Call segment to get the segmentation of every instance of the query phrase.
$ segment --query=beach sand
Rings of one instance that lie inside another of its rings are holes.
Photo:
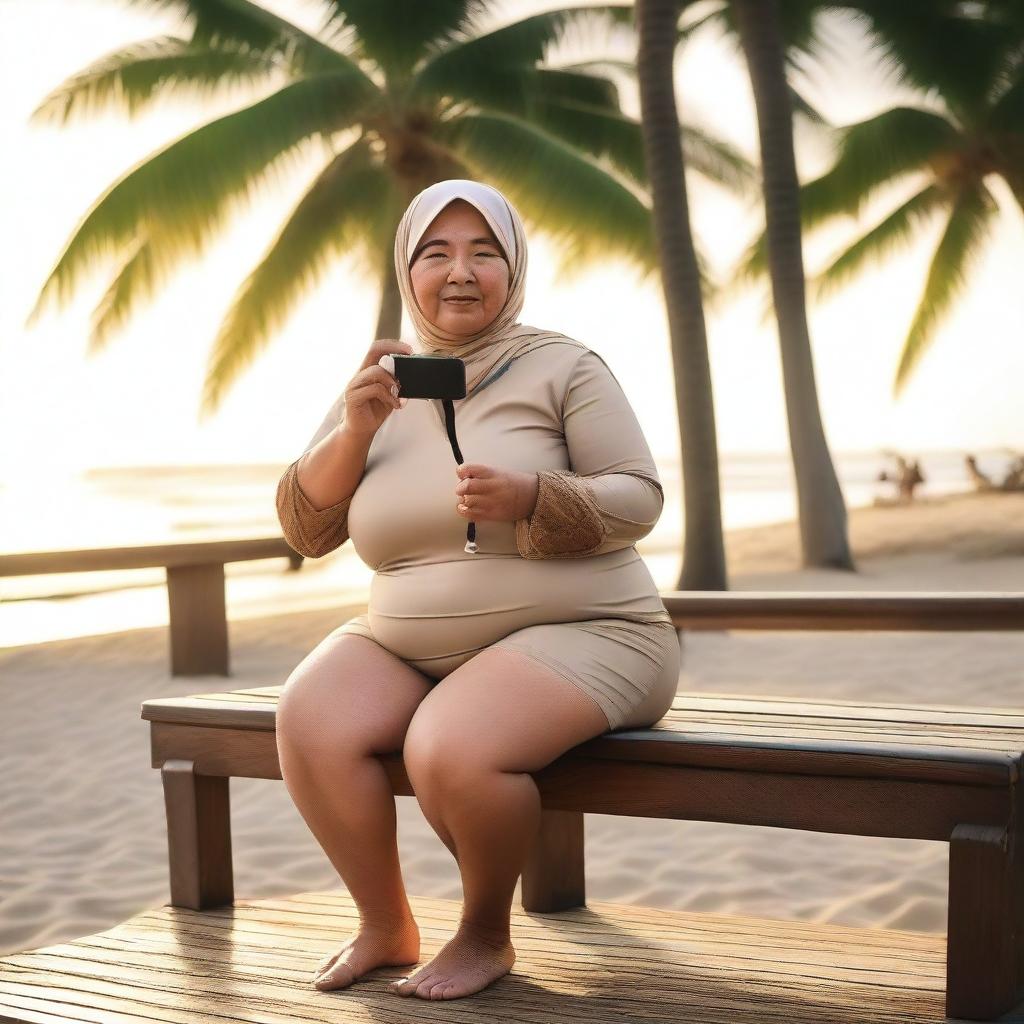
[[[170,678],[165,627],[0,650],[4,742],[0,755],[0,953],[11,953],[91,934],[168,900],[166,828],[159,772],[149,766],[149,724],[141,720],[139,706],[144,699],[247,685],[277,685],[328,632],[362,608],[345,606],[231,623],[232,677]],[[586,816],[587,897],[649,906],[943,933],[946,926],[948,847],[945,843],[831,835],[773,828]],[[1020,708],[1024,705],[1024,634],[718,633],[684,634],[680,690]],[[859,573],[799,570],[795,523],[733,531],[726,537],[732,590],[1024,591],[1024,494],[994,494],[935,499],[911,507],[856,509],[850,513],[850,532]],[[278,781],[232,779],[231,793],[236,895],[253,899],[344,887]],[[406,886],[412,895],[461,899],[458,867],[410,797],[398,800],[399,840]]]

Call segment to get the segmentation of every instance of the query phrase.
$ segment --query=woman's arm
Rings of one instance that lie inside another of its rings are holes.
[[[654,461],[633,410],[614,375],[597,353],[587,350],[573,366],[564,404],[563,427],[572,471],[540,471],[536,508],[528,518],[516,522],[517,547],[524,558],[578,557],[601,554],[631,546],[653,529],[663,509],[664,495]]]
[[[307,557],[318,558],[341,546],[348,538],[348,512],[354,492],[363,474],[372,437],[351,434],[344,429],[344,395],[332,407],[300,458],[291,464],[279,480],[276,497],[277,512],[284,536],[293,549]]]

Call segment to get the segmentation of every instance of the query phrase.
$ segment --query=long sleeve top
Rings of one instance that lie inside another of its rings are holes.
[[[523,558],[582,557],[633,545],[652,530],[664,506],[663,488],[645,440],[626,397],[601,357],[588,349],[574,363],[562,405],[562,429],[574,469],[540,470],[537,502],[531,515],[514,523],[517,548]],[[297,479],[299,456],[281,476],[277,491],[277,510],[286,540],[298,553],[316,559],[340,547],[349,538],[348,513],[352,497],[318,510],[304,493]],[[344,418],[344,401],[338,399],[302,453],[307,452]],[[604,464],[614,470],[621,461],[624,471],[587,474],[603,467],[594,461],[596,453],[620,452],[618,460],[604,459]],[[638,453],[647,464],[635,465]]]
[[[539,474],[538,498],[531,516],[516,522],[477,521],[477,554],[464,552],[467,520],[456,513],[456,465],[437,402],[414,399],[387,418],[372,440],[362,479],[351,497],[328,508],[316,510],[297,482],[297,460],[281,475],[276,505],[285,537],[297,552],[317,559],[351,539],[361,560],[376,571],[371,588],[371,612],[396,623],[413,618],[474,614],[472,594],[500,593],[499,608],[488,609],[506,625],[532,601],[549,607],[536,621],[613,617],[651,621],[671,621],[634,543],[651,532],[663,508],[663,490],[647,442],[622,388],[602,358],[578,342],[551,341],[513,362],[507,371],[482,390],[453,403],[460,447],[466,461]],[[345,405],[339,398],[304,451],[308,451],[339,423]],[[427,589],[443,611],[425,617]]]

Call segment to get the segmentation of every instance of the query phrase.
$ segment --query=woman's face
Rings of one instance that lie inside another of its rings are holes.
[[[463,200],[453,200],[433,220],[424,232],[414,253],[410,269],[412,287],[416,300],[427,319],[440,329],[458,335],[472,335],[486,328],[500,312],[508,295],[510,271],[500,246],[482,214],[471,204]],[[451,301],[456,296],[468,296],[472,301]]]

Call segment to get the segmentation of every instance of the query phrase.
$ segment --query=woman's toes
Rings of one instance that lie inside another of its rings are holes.
[[[402,996],[412,996],[416,991],[418,986],[418,982],[414,981],[412,977],[401,979],[388,985],[388,991],[396,993]]]
[[[352,984],[355,979],[355,974],[352,968],[346,963],[336,963],[333,967],[319,976],[314,983],[317,988],[330,990],[347,987]]]
[[[443,999],[445,991],[451,987],[451,979],[445,978],[431,986],[427,994],[428,998],[433,999]]]

